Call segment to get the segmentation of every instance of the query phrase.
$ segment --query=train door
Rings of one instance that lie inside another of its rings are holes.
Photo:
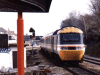
[[[57,48],[58,42],[58,35],[56,35],[56,53],[58,54]]]
[[[54,36],[50,37],[52,38],[51,43],[51,52],[54,52]]]
[[[54,35],[54,53],[57,53],[57,35]]]

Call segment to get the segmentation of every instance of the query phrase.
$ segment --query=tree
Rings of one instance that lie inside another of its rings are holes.
[[[94,19],[96,19],[96,22],[99,26],[100,24],[100,0],[91,0],[92,7],[91,5],[91,7],[94,17],[95,15]]]
[[[83,20],[80,20],[76,14],[76,12],[72,12],[69,14],[69,18],[68,18],[63,21],[62,22],[60,27],[62,28],[65,27],[76,27],[80,29],[84,32],[85,30],[85,28]]]

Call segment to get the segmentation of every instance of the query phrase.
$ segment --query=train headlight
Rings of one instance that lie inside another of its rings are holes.
[[[61,47],[61,50],[68,50],[68,47]]]
[[[76,50],[82,50],[84,48],[82,47],[76,47]]]

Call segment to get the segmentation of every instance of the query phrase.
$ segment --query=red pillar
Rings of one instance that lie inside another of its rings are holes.
[[[24,75],[24,35],[23,30],[24,26],[23,28],[23,23],[22,12],[18,12],[18,16],[17,25],[17,50],[18,48],[17,57],[17,66],[18,64],[17,68],[18,66],[18,71],[17,75]]]

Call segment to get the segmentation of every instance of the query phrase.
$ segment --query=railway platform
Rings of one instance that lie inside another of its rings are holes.
[[[36,55],[38,53],[35,51],[40,50],[40,46],[34,46],[33,49],[32,49],[32,46],[26,46],[26,47],[24,47],[24,54],[25,56],[24,56],[24,68],[25,68],[25,75],[36,75],[36,74],[39,74],[39,75],[46,75],[48,72],[46,72],[47,71],[42,69],[43,66],[37,66],[35,64],[40,64],[38,62],[34,61],[34,63],[30,63],[30,61],[31,59],[30,58],[32,58],[33,59],[35,54]],[[11,57],[9,57],[7,56],[8,58],[7,59],[9,60],[9,58],[14,58],[11,60],[10,64],[13,64],[11,65],[11,68],[7,69],[6,68],[2,68],[2,70],[0,70],[0,75],[17,75],[17,63],[15,63],[17,60],[16,58],[17,58],[17,47],[10,47],[11,50],[10,55]],[[34,53],[34,55],[32,54],[31,53],[27,54],[28,50],[29,52],[32,52],[32,50],[33,50]],[[26,60],[27,57],[31,57]],[[16,67],[13,67],[13,66],[16,66]],[[11,55],[12,55],[12,56]],[[13,61],[14,60],[14,61]],[[33,61],[32,61],[33,62]],[[14,62],[14,63],[13,62]],[[8,63],[9,64],[9,63]],[[33,64],[34,64],[34,65]],[[30,66],[29,66],[30,65]]]

